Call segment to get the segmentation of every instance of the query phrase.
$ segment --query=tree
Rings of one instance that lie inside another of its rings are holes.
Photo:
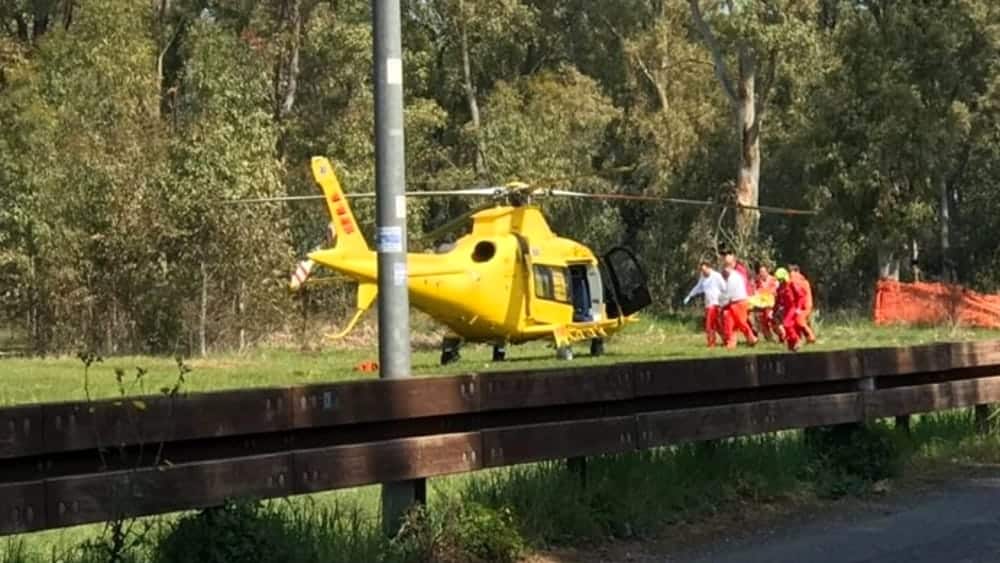
[[[281,195],[283,171],[277,155],[278,128],[271,112],[271,83],[266,60],[255,51],[252,44],[229,33],[217,23],[201,20],[193,25],[187,41],[187,60],[181,86],[181,126],[171,150],[172,168],[171,186],[164,190],[163,207],[169,211],[176,238],[168,245],[176,250],[173,259],[182,266],[180,271],[196,275],[199,283],[198,350],[204,355],[208,348],[209,302],[213,293],[219,296],[235,322],[240,343],[245,344],[247,301],[259,305],[250,309],[256,327],[266,327],[270,302],[280,301],[284,269],[292,263],[288,239],[282,233],[280,208],[250,209],[221,205],[220,200]]]
[[[975,266],[954,254],[954,242],[962,237],[972,244],[979,236],[955,235],[973,227],[961,219],[973,210],[962,201],[981,187],[970,183],[970,156],[988,144],[991,119],[983,98],[996,71],[997,43],[988,33],[986,5],[958,2],[935,5],[885,4],[869,9],[859,7],[841,14],[835,37],[843,62],[813,99],[816,119],[810,134],[815,136],[812,160],[814,181],[833,216],[822,220],[828,226],[814,234],[818,247],[828,246],[832,229],[846,233],[844,238],[867,241],[853,252],[871,259],[852,263],[850,267],[898,280],[906,258],[916,255],[924,272],[943,280],[969,279],[968,270]]]
[[[713,31],[702,9],[702,0],[688,0],[695,28],[710,51],[717,79],[734,115],[739,142],[738,166],[733,191],[734,201],[740,205],[753,206],[759,205],[761,161],[760,139],[769,97],[782,60],[794,50],[808,50],[811,44],[810,11],[792,2],[767,1],[763,2],[740,2],[729,0],[717,3],[711,15],[721,33]],[[760,214],[749,210],[741,210],[737,217],[736,229],[740,240],[749,240],[756,236]],[[732,64],[729,53],[735,58],[735,71],[731,71]]]

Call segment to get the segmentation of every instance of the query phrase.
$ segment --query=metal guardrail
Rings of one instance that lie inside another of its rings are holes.
[[[524,372],[501,372],[403,380],[371,380],[331,384],[89,402],[37,404],[0,409],[0,535],[212,506],[236,497],[272,498],[555,459],[627,452],[686,442],[818,426],[1000,402],[1000,341],[910,347],[634,363]]]

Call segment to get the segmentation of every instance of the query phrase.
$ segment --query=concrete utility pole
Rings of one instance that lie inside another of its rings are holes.
[[[411,377],[407,254],[406,222],[405,172],[401,28],[400,0],[372,0],[374,19],[374,57],[377,221],[379,342],[380,376],[387,379]],[[385,484],[382,488],[382,517],[384,530],[391,535],[397,531],[406,512],[413,504],[426,501],[425,479]]]

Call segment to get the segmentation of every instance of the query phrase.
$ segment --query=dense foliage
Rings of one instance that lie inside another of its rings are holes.
[[[753,258],[799,262],[812,277],[822,306],[866,307],[878,275],[949,279],[989,291],[1000,287],[1000,251],[993,235],[1000,227],[1000,5],[992,0],[899,1],[895,0],[403,0],[408,174],[413,188],[444,189],[488,181],[528,180],[631,167],[627,172],[579,180],[576,188],[819,208],[813,219],[744,216],[676,207],[559,201],[546,205],[556,229],[602,249],[618,243],[634,247],[647,265],[659,307],[667,309],[691,279],[695,261],[721,244],[736,244]],[[336,305],[343,289],[296,302],[283,288],[294,259],[323,241],[325,220],[321,206],[300,203],[255,207],[224,206],[218,201],[236,197],[315,193],[305,166],[314,153],[334,158],[349,190],[370,191],[373,177],[370,3],[362,0],[0,0],[0,305],[4,318],[23,326],[37,352],[89,346],[111,351],[185,352],[244,345],[292,327],[300,315]],[[427,231],[467,208],[468,201],[439,200],[412,205],[410,233]],[[371,207],[359,206],[360,219],[371,228]]]

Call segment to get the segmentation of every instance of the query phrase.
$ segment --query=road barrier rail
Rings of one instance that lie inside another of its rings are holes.
[[[275,498],[371,484],[431,477],[541,461],[629,452],[688,442],[861,421],[1000,402],[1000,340],[907,347],[641,362],[518,372],[497,372],[397,380],[368,380],[279,388],[264,388],[184,395],[24,405],[0,409],[0,536],[217,505],[234,498]]]

